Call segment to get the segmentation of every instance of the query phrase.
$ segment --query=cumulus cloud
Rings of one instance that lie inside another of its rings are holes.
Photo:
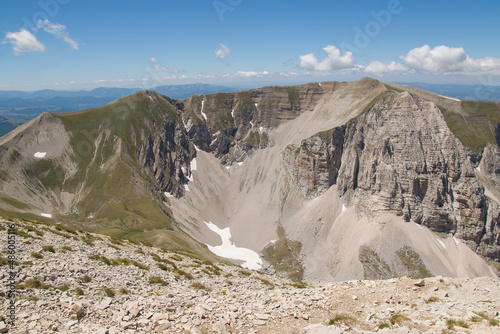
[[[18,32],[7,32],[3,41],[2,44],[9,43],[13,44],[12,48],[16,56],[21,55],[32,52],[45,52],[45,46],[37,40],[36,36],[35,36],[29,31],[25,29],[22,29]]]
[[[429,73],[438,74],[475,74],[491,72],[500,72],[500,58],[487,57],[483,58],[473,58],[468,55],[462,47],[437,46],[431,49],[427,44],[421,47],[413,49],[405,55],[400,57],[407,65],[417,70],[422,70]]]
[[[392,63],[386,64],[385,63],[378,61],[371,61],[363,70],[364,72],[368,74],[372,74],[380,76],[382,76],[388,73],[399,72],[406,71],[407,69],[404,65],[395,61],[390,62]]]
[[[153,72],[158,73],[182,73],[185,71],[178,69],[173,69],[169,68],[159,65],[156,59],[156,58],[153,57],[148,59],[151,63],[151,67]]]
[[[223,60],[229,55],[230,55],[231,51],[229,47],[221,43],[219,43],[220,48],[214,51],[216,58]]]
[[[316,57],[313,53],[302,55],[299,56],[300,60],[300,67],[304,69],[318,71],[328,71],[353,68],[355,59],[351,51],[347,51],[343,56],[338,48],[332,45],[328,45],[322,49],[327,53],[327,57],[320,61]]]
[[[42,29],[47,32],[51,34],[55,37],[62,40],[70,45],[73,50],[79,50],[79,44],[69,37],[69,33],[67,31],[66,26],[58,23],[53,23],[46,19],[44,20],[39,20],[37,23],[37,28]]]

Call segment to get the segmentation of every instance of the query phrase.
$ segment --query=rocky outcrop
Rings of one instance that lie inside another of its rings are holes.
[[[289,149],[284,159],[292,175],[305,195],[318,195],[326,191],[331,185],[336,184],[340,196],[347,198],[354,196],[368,212],[388,211],[425,226],[436,232],[450,233],[465,241],[469,247],[495,260],[500,259],[496,254],[500,246],[493,236],[497,230],[495,209],[496,205],[489,203],[484,193],[484,188],[476,178],[474,170],[475,165],[470,159],[470,153],[450,131],[440,110],[433,103],[424,101],[416,96],[405,92],[388,94],[367,111],[344,125],[314,136],[303,141],[301,147]],[[490,169],[495,169],[494,162]]]
[[[132,129],[133,137],[138,137],[135,155],[136,155],[137,163],[141,171],[150,176],[151,180],[151,187],[158,197],[162,197],[164,192],[168,192],[176,196],[181,196],[184,192],[183,184],[191,174],[190,167],[190,162],[195,158],[196,154],[194,146],[190,143],[187,131],[182,123],[179,115],[167,113],[161,113],[162,119],[159,121],[152,121],[147,116],[139,126]],[[154,100],[163,98],[152,92],[150,98]],[[165,102],[170,103],[167,99]]]
[[[305,111],[314,109],[319,100],[325,93],[324,89],[317,83],[304,84],[306,85],[281,87],[275,86],[230,93],[219,93],[207,95],[195,95],[185,100],[179,105],[182,110],[184,123],[187,128],[191,139],[196,146],[206,151],[213,152],[216,157],[221,158],[223,163],[230,163],[243,160],[246,156],[257,149],[266,147],[268,142],[267,132],[285,122],[295,118]]]

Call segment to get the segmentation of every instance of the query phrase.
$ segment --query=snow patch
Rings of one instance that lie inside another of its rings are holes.
[[[459,240],[454,237],[453,236],[454,243],[455,241],[456,246],[459,246]]]
[[[195,149],[197,152],[201,150],[197,147],[197,146],[193,144],[195,148]]]
[[[205,119],[206,120],[207,120],[207,116],[203,111],[204,107],[205,97],[202,101],[201,110],[202,111],[200,111],[202,115]]]
[[[342,212],[346,211],[347,210],[344,204],[342,204]]]
[[[36,152],[34,155],[34,157],[39,158],[44,158],[46,156],[46,152]]]
[[[279,240],[277,239],[274,239],[269,241],[271,242],[269,243],[273,244]]]
[[[231,115],[233,118],[234,120],[234,109],[232,109],[231,114]]]
[[[186,191],[190,191],[190,189],[188,185],[189,184],[184,184],[184,187]]]
[[[236,163],[240,166],[244,163],[242,162],[241,162]]]
[[[196,158],[192,158],[194,159],[190,162],[190,167],[191,171],[193,171],[197,170],[197,162]]]
[[[256,109],[258,106],[258,104],[256,102],[255,105]]]
[[[262,261],[259,255],[254,251],[250,249],[236,246],[230,241],[231,237],[230,229],[229,227],[221,229],[217,226],[211,222],[204,222],[210,230],[216,233],[221,237],[222,241],[222,245],[216,246],[211,246],[206,244],[211,252],[219,256],[232,259],[240,260],[244,261],[242,266],[249,269],[258,270],[262,267]]]
[[[323,84],[319,83],[319,86],[322,87],[322,85]]]
[[[52,218],[52,215],[47,213],[40,213],[41,216],[48,218]]]
[[[225,166],[226,169],[230,169],[230,166]]]
[[[259,132],[262,133],[264,129],[264,127],[262,126],[259,127]]]
[[[478,172],[481,172],[480,167],[479,165],[476,169]]]
[[[438,95],[441,97],[451,100],[459,102],[461,102],[461,100],[459,99],[446,96],[442,95]]]
[[[253,127],[254,125],[252,121],[250,121],[251,126]]]
[[[168,198],[173,198],[174,197],[171,193],[167,192],[164,192],[164,195]]]
[[[445,249],[446,249],[446,246],[444,242],[439,239],[436,239],[441,246]]]

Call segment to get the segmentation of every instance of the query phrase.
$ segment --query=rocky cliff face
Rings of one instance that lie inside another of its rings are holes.
[[[183,119],[193,143],[203,150],[212,152],[225,163],[230,163],[243,160],[250,153],[260,148],[265,148],[269,140],[267,133],[277,126],[293,119],[305,111],[313,109],[325,92],[323,88],[317,83],[312,83],[299,86],[276,87],[267,87],[232,93],[219,93],[207,95],[195,95],[179,105],[183,112]]]
[[[474,169],[475,165],[470,158],[471,154],[450,131],[441,112],[433,103],[424,101],[418,97],[405,92],[401,93],[389,93],[366,112],[344,125],[316,135],[303,141],[300,147],[289,147],[284,156],[284,160],[303,193],[309,196],[316,196],[323,193],[331,186],[336,184],[340,196],[348,199],[357,198],[367,212],[388,211],[427,227],[436,232],[450,233],[463,240],[473,249],[495,260],[499,260],[498,253],[500,246],[498,235],[498,206],[487,199],[484,188],[477,180]],[[484,155],[482,164],[489,174],[497,170],[497,153],[488,148]]]

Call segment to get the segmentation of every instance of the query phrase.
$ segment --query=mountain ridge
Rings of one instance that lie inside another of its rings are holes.
[[[487,267],[469,248],[492,260],[499,260],[498,203],[484,192],[490,188],[495,192],[496,172],[484,165],[496,164],[499,149],[495,141],[495,118],[484,118],[477,124],[494,135],[479,137],[470,148],[450,131],[449,120],[443,113],[465,115],[470,111],[464,103],[430,93],[404,92],[398,86],[365,78],[353,83],[328,82],[282,87],[272,86],[243,91],[192,96],[184,100],[173,100],[155,92],[143,91],[118,99],[104,107],[68,114],[45,114],[0,139],[2,211],[34,214],[47,213],[57,219],[112,235],[145,238],[173,248],[193,247],[200,252],[209,253],[205,246],[220,243],[220,238],[202,222],[213,222],[221,228],[229,227],[233,244],[259,252],[266,262],[264,270],[280,270],[279,262],[293,263],[284,273],[311,280],[342,280],[373,275],[374,266],[383,272],[381,277],[412,275],[424,272],[454,276],[492,275]],[[397,157],[402,157],[421,141],[442,145],[443,157],[432,158],[432,150],[421,151],[422,162],[439,170],[437,178],[449,179],[438,202],[424,188],[432,189],[434,176],[405,158],[411,164],[397,165]],[[425,135],[435,121],[420,130],[409,122],[407,115],[435,114],[441,126]],[[427,223],[426,217],[442,205],[452,224],[445,229],[438,226],[447,220]],[[388,143],[377,138],[375,129],[382,131],[390,138],[408,134],[412,141]],[[460,184],[447,163],[455,158],[459,175],[476,184],[471,189],[467,180]],[[384,163],[395,171],[391,174],[372,166],[372,162],[392,158]],[[387,234],[399,236],[388,246],[375,241]],[[349,246],[344,244],[363,229],[364,237]],[[398,175],[410,166],[418,169],[399,180]],[[465,240],[433,236],[431,230]],[[418,268],[409,267],[408,256],[421,264]],[[382,121],[384,115],[399,112],[399,117]],[[382,183],[371,183],[376,174],[386,178]],[[383,190],[389,183],[398,190],[393,193]],[[474,112],[481,115],[484,105],[479,104]],[[400,133],[395,129],[404,124],[408,129]],[[47,154],[42,158],[33,157],[37,152]],[[426,101],[428,95],[438,103]],[[482,160],[484,151],[489,161]]]

